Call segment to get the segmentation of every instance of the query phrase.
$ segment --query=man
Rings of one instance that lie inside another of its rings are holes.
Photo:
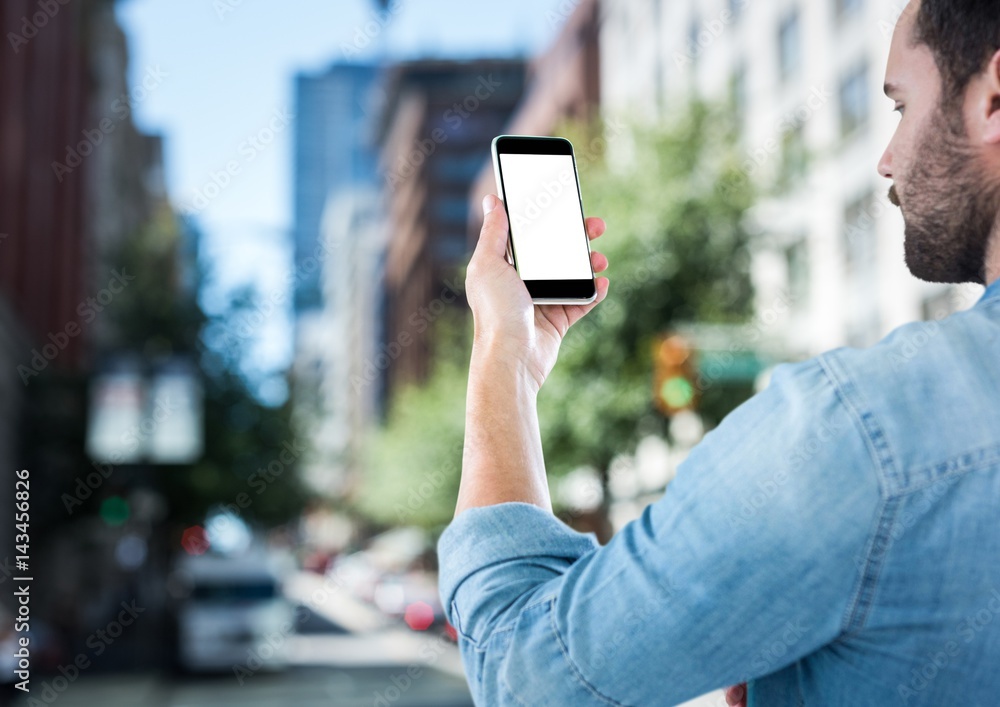
[[[902,326],[869,350],[841,348],[805,362],[778,366],[767,389],[734,411],[692,451],[664,495],[601,547],[592,535],[575,532],[552,515],[534,402],[569,327],[597,305],[534,307],[516,273],[504,260],[507,219],[492,194],[485,199],[486,220],[466,278],[475,329],[467,402],[466,443],[456,517],[439,540],[441,598],[458,638],[472,692],[480,705],[673,705],[720,687],[747,683],[745,701],[754,705],[993,705],[1000,694],[1000,127],[1000,14],[994,0],[923,0],[912,5],[897,24],[887,69],[886,91],[903,117],[878,167],[905,219],[905,261],[914,275],[925,280],[989,285],[976,306],[943,320]],[[587,222],[590,238],[600,237],[606,225],[594,217]],[[606,257],[593,253],[595,273],[608,268]],[[598,304],[608,292],[608,278],[599,277]],[[730,701],[743,700],[742,686],[731,690]]]

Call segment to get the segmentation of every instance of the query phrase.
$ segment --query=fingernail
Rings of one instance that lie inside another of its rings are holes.
[[[492,195],[486,195],[483,200],[482,204],[484,213],[484,216],[489,214],[493,209],[495,205]]]

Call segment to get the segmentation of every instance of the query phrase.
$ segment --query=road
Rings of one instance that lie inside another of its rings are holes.
[[[375,705],[398,707],[471,707],[472,703],[463,680],[429,668],[407,684],[405,671],[388,667],[361,667],[339,668],[300,667],[276,674],[255,675],[241,686],[233,676],[169,678],[153,676],[122,676],[118,675],[83,678],[60,693],[54,703],[62,707],[228,707],[284,707],[291,705],[306,707],[371,707]],[[35,685],[31,696],[41,704],[48,703],[42,685]],[[14,705],[29,705],[28,699],[22,699]]]
[[[298,626],[299,634],[288,637],[288,669],[272,672],[259,671],[237,677],[233,671],[212,675],[85,673],[69,684],[64,678],[37,678],[32,681],[32,692],[13,701],[16,707],[55,703],[58,707],[285,707],[473,707],[457,647],[438,635],[413,631],[397,622],[388,620],[370,607],[339,591],[320,603],[308,599],[320,595],[321,579],[302,573],[287,583],[288,598],[295,604],[308,607],[312,616]],[[721,691],[688,703],[682,707],[726,707]]]

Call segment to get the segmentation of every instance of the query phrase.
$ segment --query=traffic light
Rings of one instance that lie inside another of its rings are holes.
[[[129,503],[123,498],[116,495],[107,498],[102,502],[99,513],[105,524],[109,526],[118,526],[123,524],[128,520],[131,511]]]
[[[668,334],[658,337],[654,342],[653,356],[654,360],[653,395],[655,406],[665,415],[672,415],[683,410],[692,410],[697,406],[698,398],[696,385],[697,371],[694,350],[690,343],[680,335]]]

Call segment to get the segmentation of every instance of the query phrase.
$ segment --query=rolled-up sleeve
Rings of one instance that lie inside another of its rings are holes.
[[[445,529],[438,542],[438,556],[449,560],[442,563],[439,584],[442,603],[450,622],[465,637],[478,644],[483,643],[494,625],[505,615],[509,614],[518,602],[528,602],[534,590],[550,580],[560,577],[578,558],[600,547],[594,535],[575,531],[549,512],[529,503],[511,502],[491,506],[470,508],[463,512]]]
[[[674,705],[714,689],[773,673],[835,639],[843,629],[858,592],[860,572],[880,498],[872,457],[856,411],[845,404],[820,362],[778,366],[767,389],[732,413],[689,454],[664,496],[602,546],[592,534],[579,533],[542,508],[521,502],[465,510],[446,528],[439,541],[440,596],[448,617],[459,633],[459,646],[472,693],[477,705]]]

